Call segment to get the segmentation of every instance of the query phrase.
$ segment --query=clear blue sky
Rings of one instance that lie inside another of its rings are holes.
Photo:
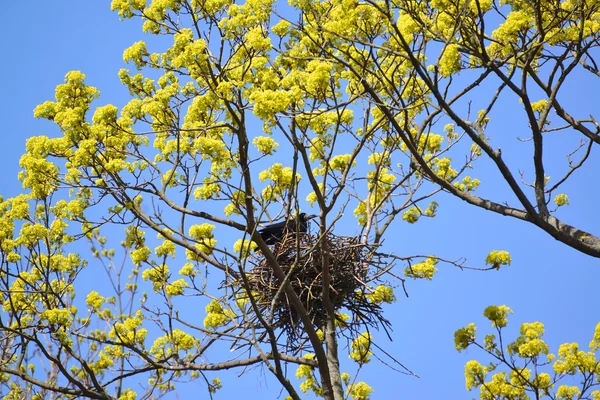
[[[419,379],[398,374],[375,360],[360,377],[375,388],[373,399],[401,398],[410,399],[459,399],[479,396],[464,389],[464,364],[472,358],[487,362],[480,352],[472,350],[458,354],[454,348],[453,335],[455,330],[474,321],[482,333],[491,331],[489,324],[482,316],[483,309],[490,304],[506,304],[514,310],[509,329],[511,339],[516,337],[521,322],[542,321],[546,326],[546,339],[554,353],[561,342],[579,342],[586,350],[596,325],[600,321],[598,287],[600,280],[600,262],[561,244],[531,225],[476,209],[448,196],[442,196],[438,218],[409,225],[398,221],[385,244],[400,254],[432,254],[451,259],[467,256],[469,265],[481,267],[489,250],[504,249],[511,253],[513,264],[498,271],[482,273],[463,271],[447,266],[440,266],[440,272],[432,282],[409,282],[409,298],[404,298],[398,290],[398,303],[386,307],[387,317],[394,323],[393,342],[389,342],[381,335],[378,343],[418,375]],[[4,142],[0,149],[3,171],[0,177],[0,191],[5,197],[17,194],[22,190],[17,178],[19,157],[23,153],[25,141],[30,136],[55,133],[54,126],[47,122],[34,120],[32,111],[37,104],[53,98],[54,90],[69,70],[80,70],[87,75],[87,82],[102,91],[97,105],[112,103],[121,107],[127,100],[127,90],[118,82],[117,71],[123,67],[122,50],[143,37],[138,21],[120,22],[118,16],[110,11],[109,2],[64,0],[59,2],[10,2],[3,7],[5,17],[0,27],[0,52],[3,56],[0,78],[2,135]],[[572,205],[559,216],[572,224],[599,234],[597,161],[594,167],[578,173],[567,189]],[[215,397],[224,399],[243,394],[247,398],[276,398],[278,386],[265,370],[254,370],[239,378],[233,374],[221,374],[224,387]],[[530,161],[530,153],[513,150],[520,127],[506,116],[506,130],[495,134],[504,136],[503,156]],[[588,82],[582,80],[572,88],[573,102],[579,101],[589,105],[592,97]],[[482,193],[500,193],[505,189],[500,179],[487,184],[484,179]],[[197,383],[179,393],[179,398],[188,398],[200,388]],[[291,376],[293,384],[299,383]]]

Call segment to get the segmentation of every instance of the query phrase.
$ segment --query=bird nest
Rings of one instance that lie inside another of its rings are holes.
[[[315,327],[323,328],[327,313],[323,301],[324,279],[323,267],[325,259],[329,268],[329,297],[336,313],[341,312],[352,317],[351,320],[342,321],[338,316],[338,322],[347,327],[356,327],[366,324],[377,328],[380,324],[388,325],[387,321],[381,317],[381,306],[368,300],[368,283],[374,279],[368,275],[375,270],[380,270],[381,261],[375,250],[375,246],[361,243],[358,237],[347,237],[330,234],[323,238],[304,233],[295,234],[290,233],[272,248],[272,252],[285,277],[284,281],[288,282],[301,301]],[[252,266],[247,275],[248,288],[253,292],[260,313],[264,316],[272,316],[273,325],[283,330],[287,335],[289,341],[294,342],[305,337],[300,320],[300,315],[282,288],[282,280],[277,277],[274,269],[261,252],[256,252],[248,260]]]

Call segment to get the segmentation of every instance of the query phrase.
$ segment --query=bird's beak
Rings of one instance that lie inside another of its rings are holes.
[[[305,218],[307,221],[318,217],[320,216],[317,214],[311,214],[313,215],[309,215]]]

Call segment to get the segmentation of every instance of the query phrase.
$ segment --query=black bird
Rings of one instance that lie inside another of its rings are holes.
[[[267,245],[272,245],[281,241],[287,232],[295,233],[297,232],[306,233],[308,228],[308,221],[314,218],[318,217],[318,215],[308,215],[305,213],[300,213],[297,218],[293,217],[288,220],[269,225],[259,230],[259,233]],[[299,225],[297,227],[297,221]]]

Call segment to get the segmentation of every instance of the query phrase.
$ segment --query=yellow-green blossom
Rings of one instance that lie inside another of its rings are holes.
[[[409,266],[405,269],[404,274],[406,276],[415,279],[424,279],[431,280],[437,271],[437,269],[435,266],[438,262],[438,258],[428,257],[425,261]]]
[[[371,343],[372,339],[370,333],[362,333],[353,341],[351,345],[351,349],[350,358],[351,358],[360,364],[365,364],[370,362],[370,358],[372,354],[371,350]]]
[[[559,207],[570,204],[569,201],[568,196],[565,194],[558,194],[554,199],[554,203]]]
[[[487,256],[485,261],[486,265],[492,265],[494,268],[499,269],[501,265],[510,265],[511,261],[510,255],[507,251],[501,250],[493,250]]]
[[[469,325],[460,329],[455,332],[454,337],[455,345],[457,350],[460,351],[464,350],[471,344],[475,341],[476,337],[476,328],[474,324],[470,323]]]
[[[505,305],[497,306],[492,305],[487,307],[484,311],[484,316],[490,320],[495,327],[501,327],[499,328],[505,327],[508,321],[507,316],[513,313],[511,309]]]

